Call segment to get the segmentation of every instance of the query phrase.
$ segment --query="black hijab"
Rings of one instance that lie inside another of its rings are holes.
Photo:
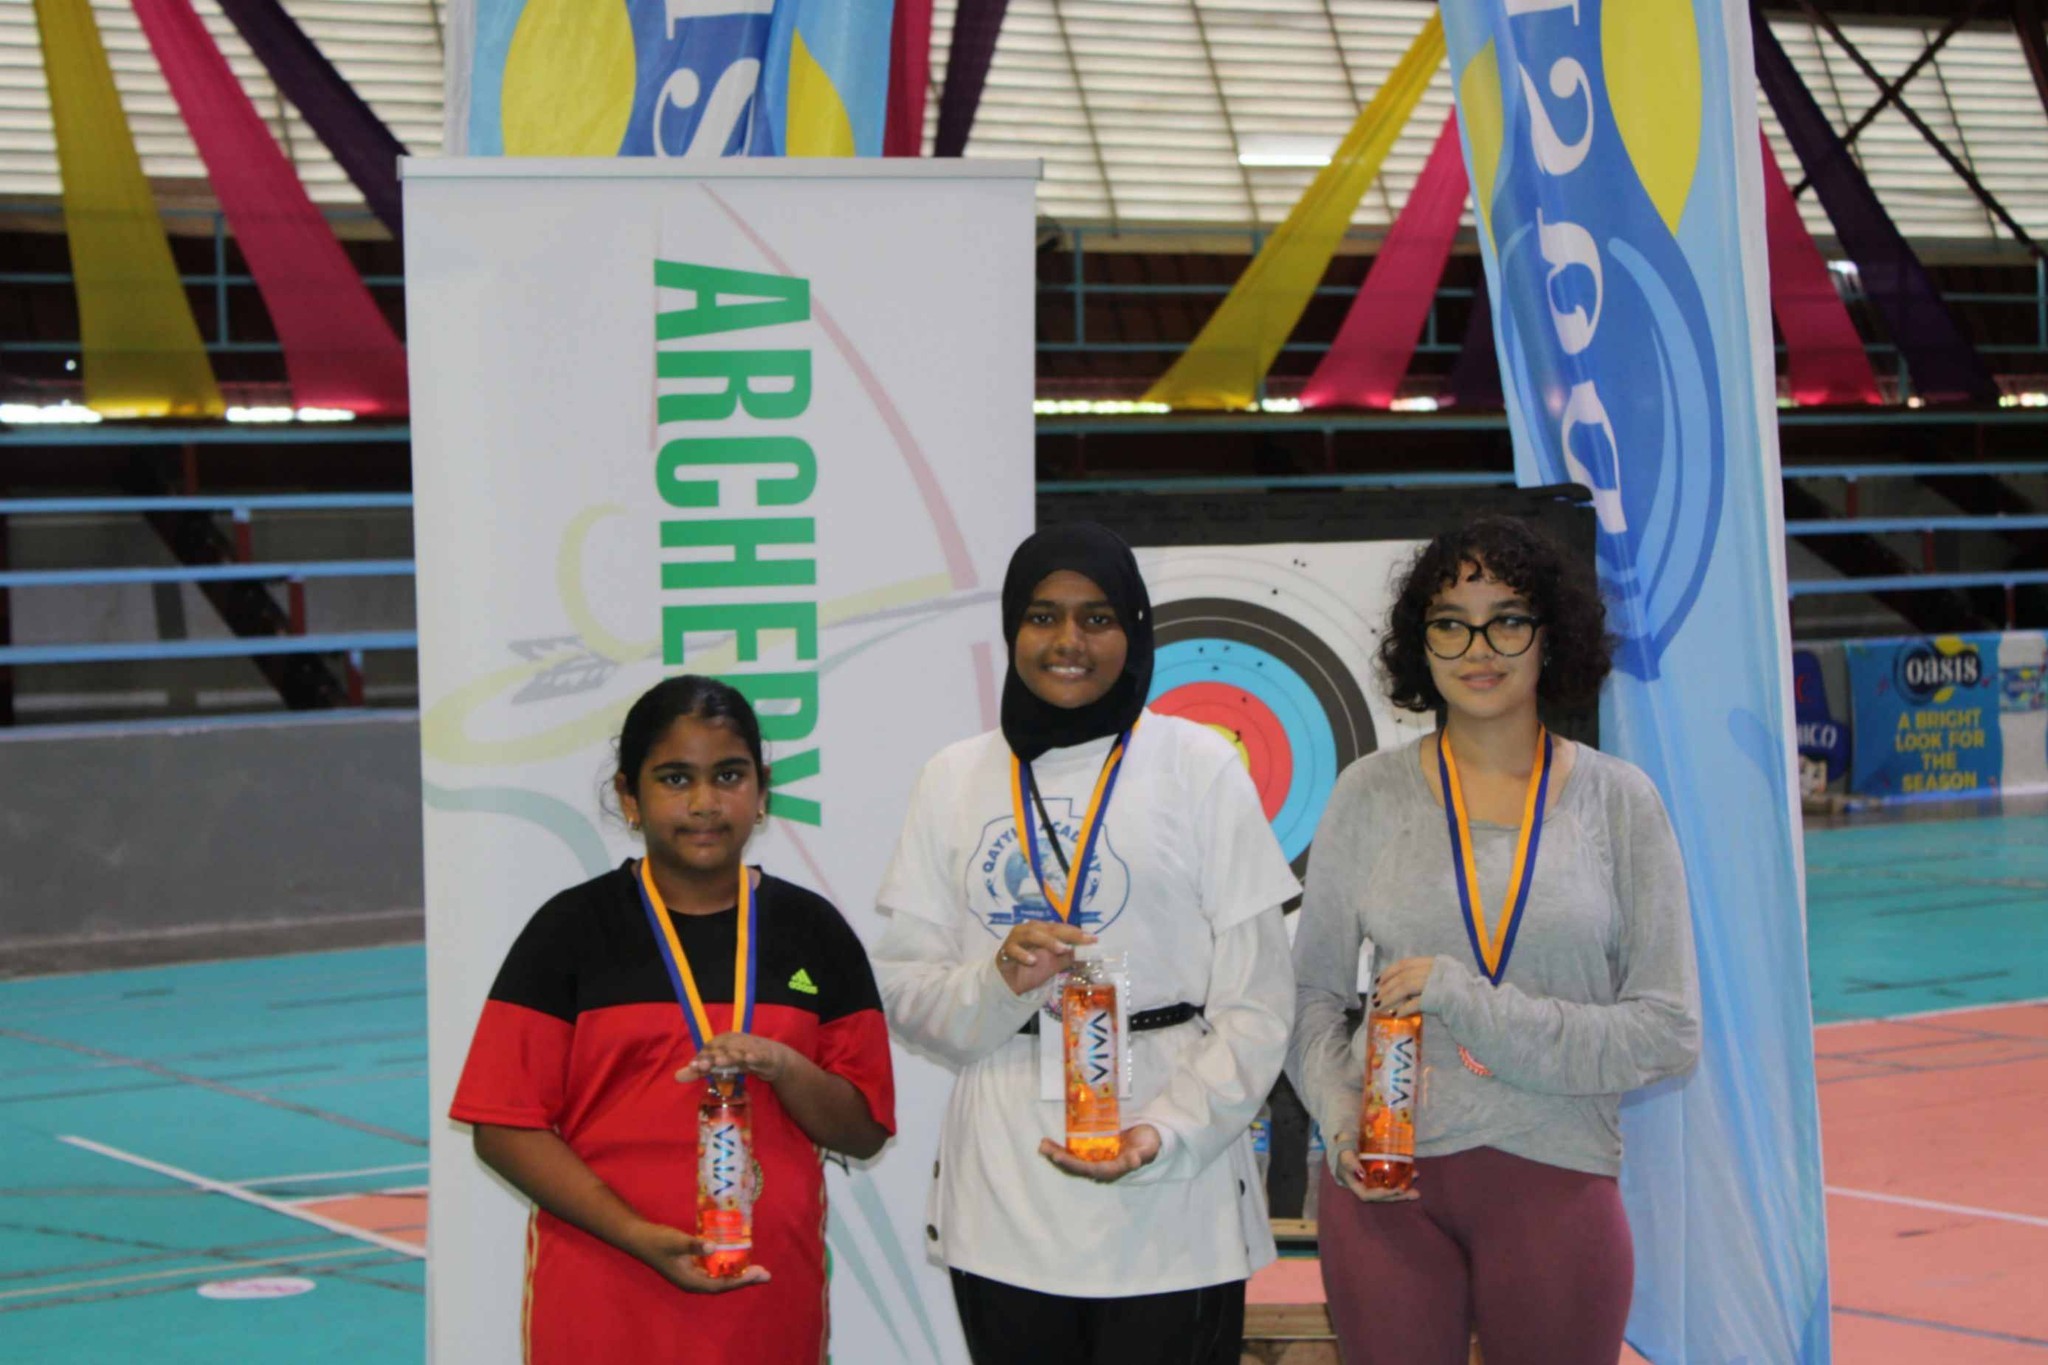
[[[1093,522],[1067,522],[1042,529],[1021,543],[1010,561],[1002,592],[1003,631],[1008,651],[1001,714],[1002,731],[1016,757],[1030,763],[1048,749],[1068,747],[1124,731],[1137,722],[1149,692],[1154,664],[1153,624],[1148,592],[1131,549],[1114,531]],[[1079,573],[1098,585],[1115,610],[1128,642],[1124,671],[1101,698],[1080,708],[1060,708],[1038,697],[1026,684],[1015,667],[1015,647],[1021,623],[1035,588],[1048,576],[1063,570]]]

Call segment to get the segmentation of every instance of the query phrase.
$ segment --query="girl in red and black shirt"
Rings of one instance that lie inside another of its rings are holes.
[[[745,843],[766,814],[768,777],[755,713],[732,687],[689,675],[659,683],[632,706],[622,730],[615,786],[628,825],[644,834],[646,856],[556,896],[537,912],[514,944],[486,1002],[450,1113],[474,1126],[477,1155],[538,1205],[529,1230],[524,1335],[531,1365],[616,1360],[818,1362],[826,1353],[825,1196],[820,1147],[867,1158],[893,1133],[893,1085],[887,1030],[861,942],[829,901],[741,863]],[[712,1065],[748,1072],[757,1185],[751,1267],[735,1279],[711,1279],[696,1265],[697,1113]],[[734,1015],[741,900],[752,903],[754,1004],[751,1030],[739,1031]],[[698,1048],[679,984],[692,980],[714,1034]],[[665,918],[688,970],[673,972]]]

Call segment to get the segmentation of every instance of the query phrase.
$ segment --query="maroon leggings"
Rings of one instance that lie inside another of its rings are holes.
[[[1321,1270],[1344,1365],[1466,1365],[1471,1332],[1476,1328],[1486,1365],[1613,1365],[1619,1357],[1632,1293],[1633,1244],[1615,1179],[1561,1169],[1485,1147],[1417,1162],[1419,1201],[1365,1204],[1336,1182],[1324,1165],[1319,1192]]]

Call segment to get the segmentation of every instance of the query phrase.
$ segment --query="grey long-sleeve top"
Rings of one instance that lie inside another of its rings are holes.
[[[1613,1176],[1620,1168],[1619,1098],[1623,1093],[1690,1068],[1698,1052],[1698,990],[1686,885],[1678,846],[1656,787],[1639,768],[1581,744],[1563,787],[1552,794],[1527,905],[1505,974],[1497,987],[1478,970],[1463,924],[1444,812],[1423,774],[1417,743],[1361,758],[1340,776],[1314,842],[1295,946],[1297,1017],[1287,1073],[1327,1135],[1355,1135],[1362,1096],[1363,1036],[1349,1038],[1345,1011],[1358,1009],[1360,947],[1372,942],[1378,971],[1411,956],[1436,959],[1422,998],[1424,1083],[1417,1119],[1417,1155],[1440,1156],[1482,1146],[1573,1170]],[[1474,821],[1471,837],[1488,923],[1500,914],[1518,829]],[[1480,1076],[1460,1062],[1461,1043],[1492,1075]]]

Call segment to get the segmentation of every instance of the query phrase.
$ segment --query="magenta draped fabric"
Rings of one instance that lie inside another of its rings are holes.
[[[1337,337],[1302,391],[1303,408],[1389,408],[1414,355],[1456,234],[1469,187],[1454,113],[1446,120],[1415,187],[1400,212],[1356,296]]]
[[[363,415],[394,415],[407,411],[406,355],[389,321],[383,315],[188,0],[133,0],[133,5],[205,165],[214,190],[278,333],[296,405],[350,410]]]
[[[893,157],[915,157],[921,154],[930,70],[933,0],[896,0],[892,25],[891,60],[887,97],[883,155]]]
[[[1766,138],[1762,143],[1771,304],[1788,352],[1787,372],[1792,399],[1797,405],[1881,403],[1879,388],[1864,345],[1834,284],[1821,252],[1803,223],[1788,184]]]
[[[362,193],[369,208],[398,241],[403,239],[398,163],[407,150],[285,10],[279,0],[217,0],[220,7],[278,86]]]

